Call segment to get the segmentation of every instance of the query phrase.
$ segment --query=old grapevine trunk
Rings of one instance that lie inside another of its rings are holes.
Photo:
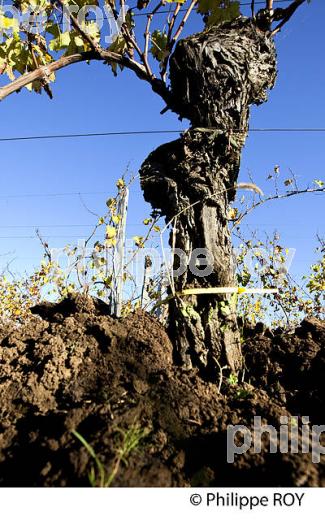
[[[268,33],[258,28],[255,22],[249,19],[239,18],[232,22],[215,27],[179,42],[170,61],[170,74],[172,109],[191,122],[191,128],[175,141],[162,145],[148,156],[140,171],[142,187],[146,199],[170,221],[176,214],[173,245],[184,251],[189,259],[194,248],[205,248],[210,251],[212,262],[212,273],[203,277],[189,269],[175,280],[175,297],[170,300],[170,320],[169,327],[177,355],[182,364],[187,367],[196,366],[207,371],[214,370],[218,366],[226,364],[235,372],[243,366],[236,315],[236,295],[220,296],[212,295],[178,296],[184,289],[193,288],[236,286],[231,240],[227,219],[228,204],[233,200],[239,169],[241,152],[248,132],[249,106],[254,103],[259,104],[267,99],[267,90],[273,87],[276,75],[276,58],[273,40]],[[175,269],[178,268],[178,256],[175,254]]]

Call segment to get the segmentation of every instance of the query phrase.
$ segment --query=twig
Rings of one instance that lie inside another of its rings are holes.
[[[197,2],[197,0],[192,0],[175,34],[171,41],[171,50],[179,37],[191,13]]]
[[[69,13],[69,17],[73,26],[82,37],[90,46],[93,51],[96,52],[100,54],[103,49],[101,47],[88,33],[86,29],[85,31],[81,26],[78,21],[70,11]],[[54,0],[53,4],[58,3],[63,11],[64,10],[65,4],[61,1],[63,0]]]
[[[81,203],[85,210],[92,215],[97,217],[98,219],[100,216],[100,215],[96,213],[89,208],[88,207],[84,201],[80,192],[78,195]]]
[[[161,231],[161,234],[163,234],[171,223],[178,217],[182,214],[195,206],[199,204],[203,204],[206,200],[221,194],[226,193],[235,189],[243,189],[256,192],[262,194],[261,190],[253,183],[238,183],[232,187],[217,191],[212,193],[207,197],[196,201],[188,205],[177,213],[169,220],[165,226]]]
[[[145,30],[144,36],[145,42],[144,51],[142,55],[142,59],[145,67],[147,71],[148,75],[152,76],[153,75],[148,61],[149,41],[150,41],[150,28],[152,21],[153,17],[164,3],[163,1],[160,1],[155,8],[150,14],[148,14],[146,27]]]
[[[165,59],[162,65],[161,76],[164,82],[166,79],[166,72],[168,64],[170,54],[184,27],[191,13],[197,2],[197,0],[192,0],[179,25],[173,37],[171,38],[172,31],[178,14],[180,10],[181,5],[177,4],[172,18],[169,26],[169,30],[167,36],[167,48],[168,54]]]
[[[125,30],[125,28],[122,23],[121,29],[121,33],[126,43],[127,47],[127,53],[132,60],[134,57],[134,50],[130,43],[128,36]],[[119,14],[115,7],[115,0],[108,0],[108,4],[111,9],[113,16],[115,21],[118,22],[119,18]],[[123,11],[122,16],[125,15]]]
[[[168,24],[167,43],[167,47],[168,51],[166,55],[163,60],[161,68],[161,76],[164,82],[165,80],[166,82],[166,73],[169,57],[171,50],[171,43],[172,33],[175,23],[177,17],[181,8],[181,4],[177,3],[173,14]]]
[[[143,239],[142,244],[145,244],[148,240],[150,236],[153,229],[159,220],[160,218],[160,216],[155,219],[152,222],[144,238]],[[138,253],[138,249],[136,249],[133,253],[132,255],[125,265],[124,267],[125,271],[127,268],[133,260]]]
[[[213,361],[215,362],[219,369],[219,379],[218,388],[218,392],[221,393],[221,389],[223,381],[223,370],[229,367],[227,365],[222,367],[216,357],[213,356]]]
[[[135,39],[130,32],[128,27],[125,21],[124,20],[121,26],[121,31],[122,35],[124,38],[127,45],[129,54],[132,55],[132,49],[136,50],[136,51],[143,62],[143,54]],[[120,6],[123,14],[124,16],[125,10],[125,2],[124,0],[120,0]],[[149,73],[149,77],[153,76]]]
[[[52,256],[51,251],[47,242],[45,242],[40,233],[39,229],[36,229],[36,234],[40,241],[44,249],[45,255],[49,262],[52,262]]]
[[[289,20],[293,15],[295,12],[306,0],[294,0],[292,4],[289,5],[286,9],[282,10],[281,11],[281,15],[280,15],[282,19],[280,23],[274,29],[271,34],[273,36],[278,33],[281,29]],[[279,19],[281,18],[276,18]]]
[[[234,221],[232,230],[233,229],[238,226],[245,217],[255,209],[265,203],[274,200],[279,200],[284,199],[290,197],[294,195],[299,195],[309,193],[325,193],[325,187],[320,188],[309,188],[302,190],[296,190],[279,195],[280,194],[273,195],[266,198],[262,199],[255,203],[243,213],[239,217],[239,218]]]
[[[175,10],[171,19],[168,25],[167,41],[168,43],[171,41],[172,33],[175,23],[177,17],[181,8],[181,4],[179,3],[176,4]]]

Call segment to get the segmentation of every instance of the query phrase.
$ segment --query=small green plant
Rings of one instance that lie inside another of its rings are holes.
[[[97,468],[98,475],[96,475],[96,471],[93,465],[88,475],[89,481],[92,487],[96,487],[98,480],[99,484],[99,487],[105,487],[106,477],[106,473],[104,467],[100,461],[91,445],[87,442],[85,438],[75,430],[72,430],[72,434],[79,440],[86,449],[91,457],[94,459],[95,464]]]
[[[88,475],[90,483],[92,487],[110,487],[120,468],[122,463],[126,466],[128,465],[128,459],[131,453],[138,448],[141,441],[148,435],[148,431],[142,428],[137,424],[133,424],[127,431],[117,427],[116,431],[119,436],[118,444],[115,449],[115,456],[111,471],[107,471],[104,467],[95,451],[82,435],[75,430],[72,430],[72,434],[80,441],[94,461],[94,463]]]
[[[229,385],[230,385],[236,389],[236,397],[239,399],[243,399],[247,398],[252,395],[252,391],[250,389],[242,387],[240,385],[238,377],[236,374],[230,374],[229,378],[228,376],[228,381]]]
[[[252,391],[248,389],[243,388],[239,388],[236,393],[236,397],[239,399],[245,399],[251,396],[252,396]]]
[[[230,374],[230,375],[228,379],[229,384],[232,386],[237,386],[238,383],[238,379],[237,375],[233,374]]]

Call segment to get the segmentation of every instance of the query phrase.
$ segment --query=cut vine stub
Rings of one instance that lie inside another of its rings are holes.
[[[170,61],[170,79],[173,110],[191,121],[192,127],[177,140],[163,145],[150,154],[139,170],[145,199],[169,221],[178,215],[175,221],[174,246],[185,252],[189,258],[195,248],[207,248],[212,256],[212,274],[203,277],[192,273],[190,269],[174,280],[176,294],[189,287],[215,287],[235,286],[235,266],[227,217],[229,203],[233,200],[239,171],[241,152],[248,132],[249,106],[254,103],[259,104],[267,100],[267,90],[273,87],[276,76],[276,56],[274,43],[270,34],[260,30],[252,20],[241,17],[233,21],[192,36],[179,42]],[[234,371],[238,371],[242,366],[240,339],[236,316],[236,296],[201,295],[170,299],[169,332],[174,342],[176,355],[184,367],[196,366],[206,371],[226,364]]]

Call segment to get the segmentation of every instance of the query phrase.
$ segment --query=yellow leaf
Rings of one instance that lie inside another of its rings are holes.
[[[114,238],[116,235],[116,230],[113,226],[107,225],[106,228],[106,239],[109,239],[107,240]]]
[[[143,237],[141,236],[135,235],[137,236],[133,236],[133,239],[135,243],[138,247],[143,247],[144,243],[143,245]]]
[[[121,178],[116,182],[116,186],[119,188],[123,188],[125,185],[125,183],[123,179]]]
[[[120,222],[121,218],[119,215],[113,215],[112,217],[112,221],[116,224],[118,224]]]
[[[116,244],[116,239],[114,238],[109,239],[105,240],[105,246],[109,248],[115,246]]]
[[[16,32],[18,32],[19,28],[19,24],[17,19],[15,18],[10,18],[3,16],[0,17],[0,22],[3,29],[11,29],[15,31]]]
[[[228,212],[227,218],[230,220],[232,220],[236,218],[238,213],[238,209],[236,208],[230,208]]]

